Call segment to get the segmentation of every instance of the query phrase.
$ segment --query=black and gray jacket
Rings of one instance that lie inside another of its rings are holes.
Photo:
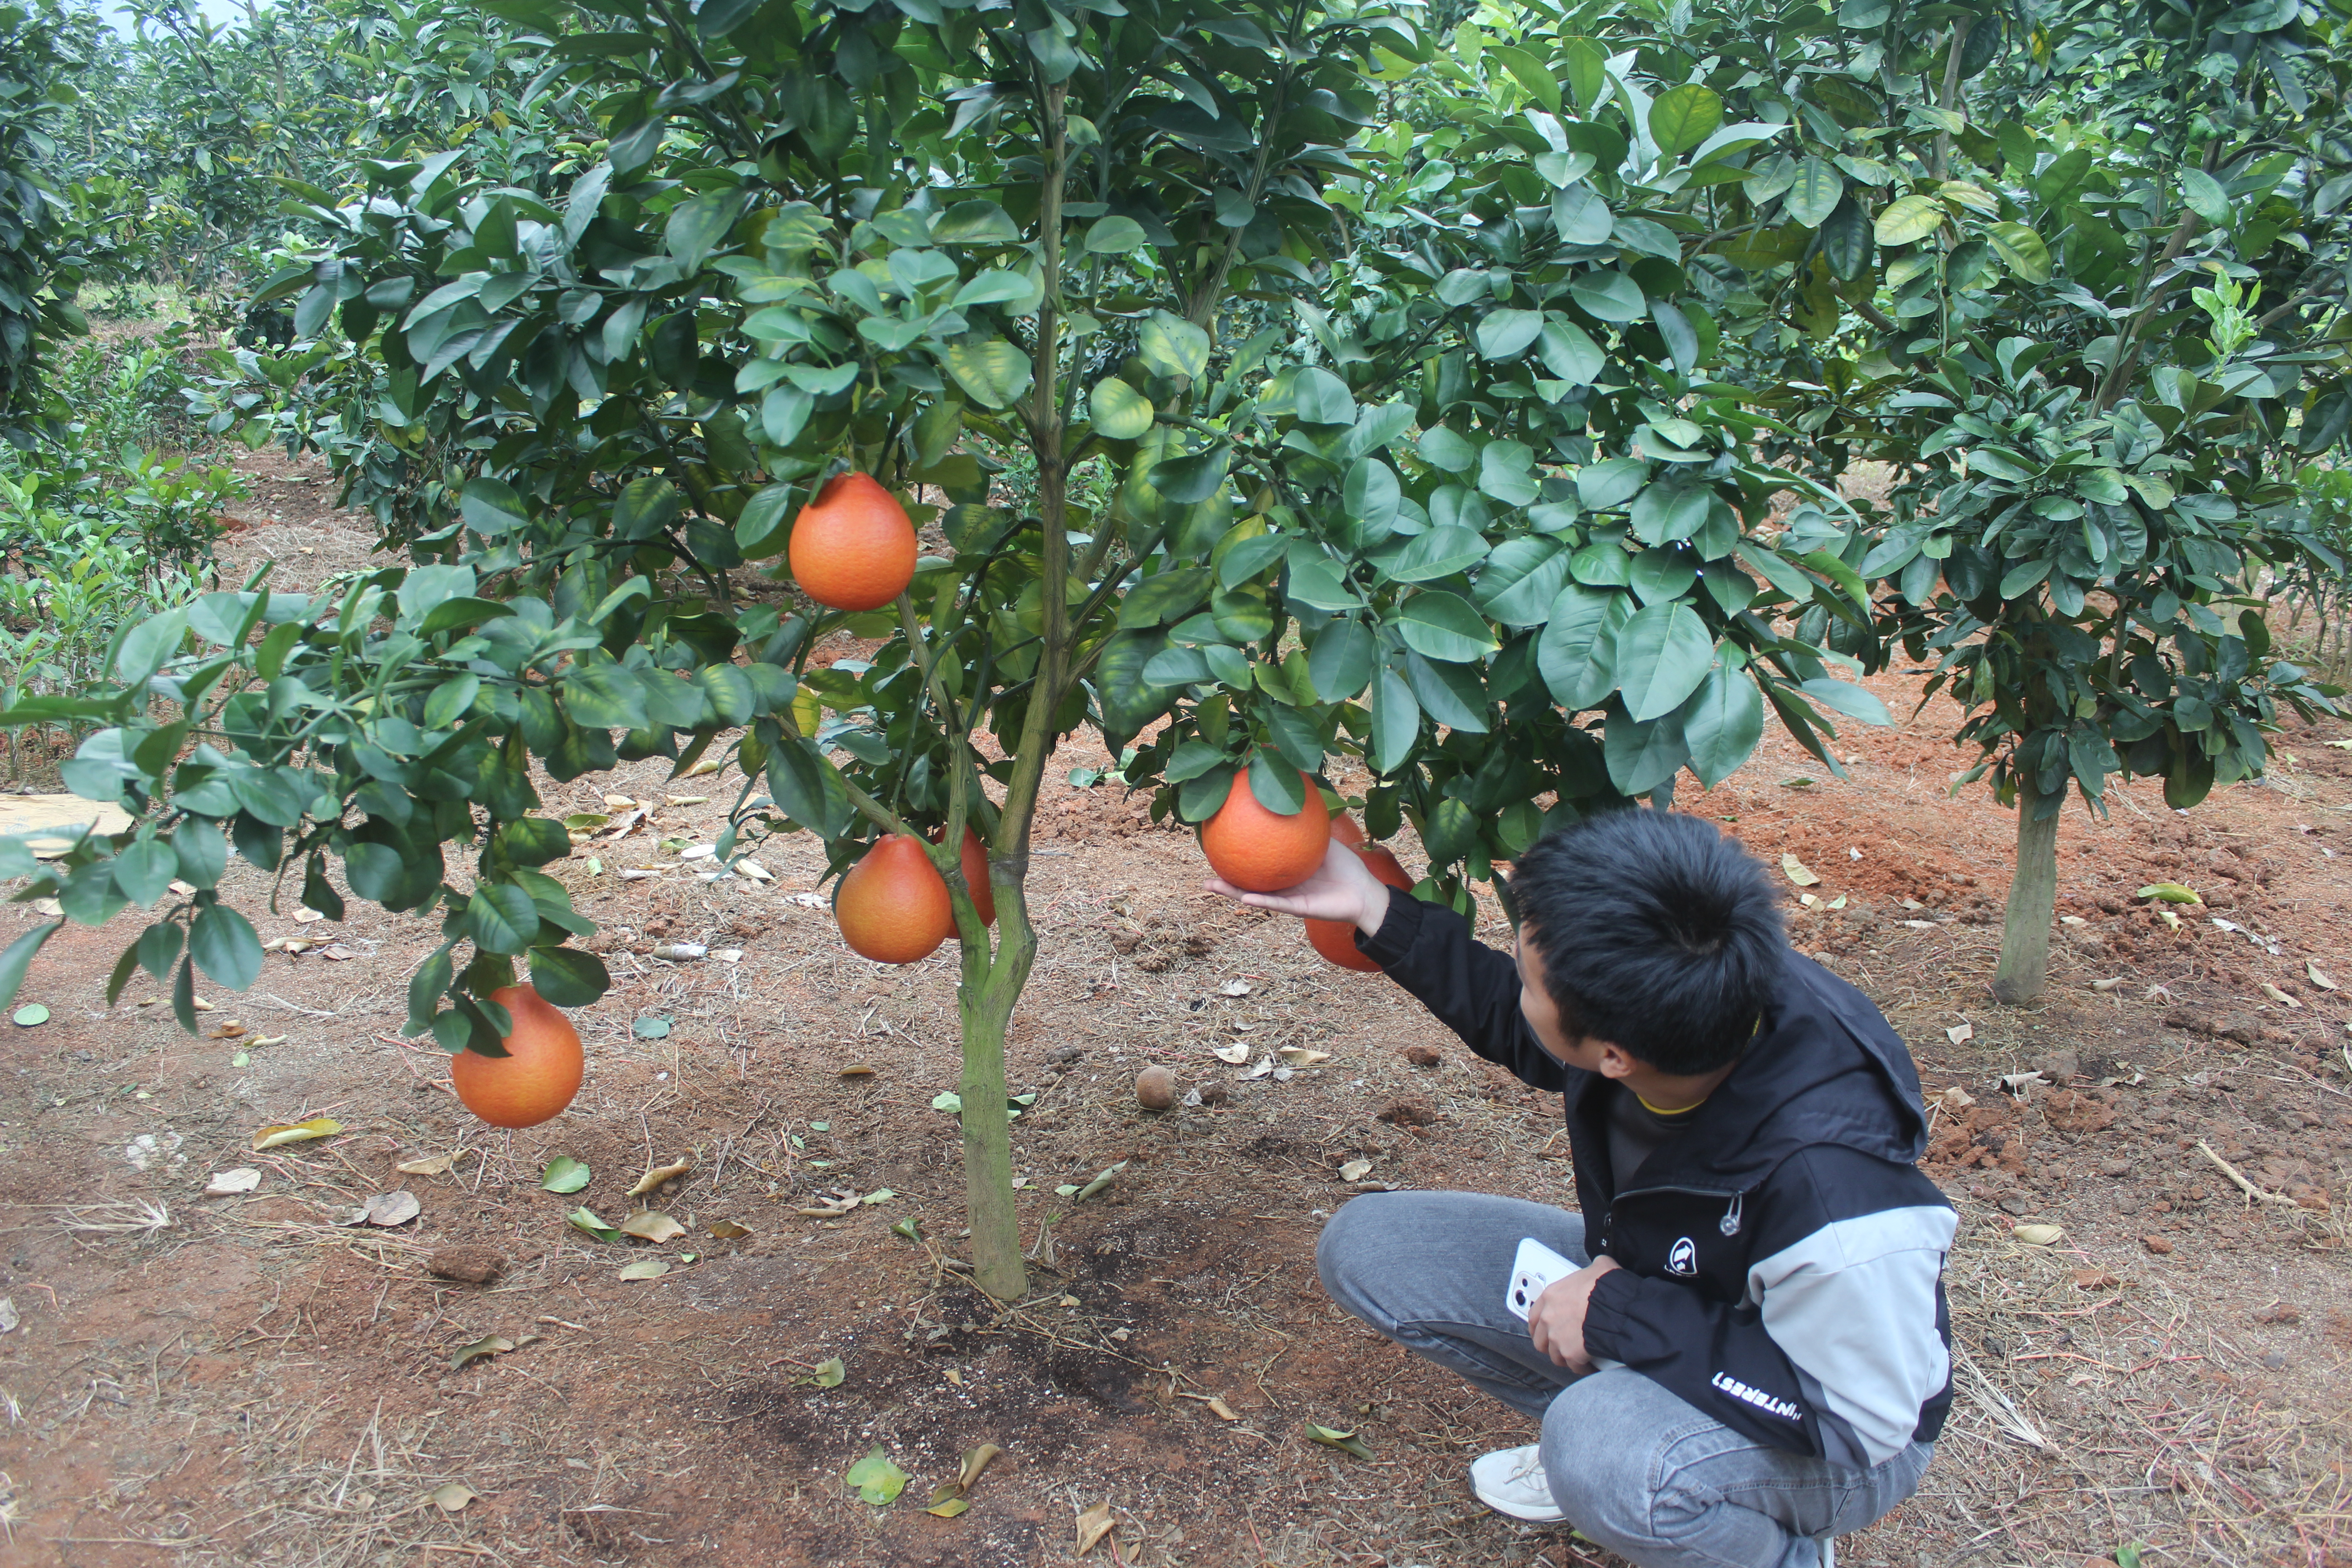
[[[1903,1043],[1865,996],[1794,952],[1739,1067],[1695,1113],[1689,1129],[1650,1156],[1623,1191],[1609,1167],[1607,1080],[1559,1063],[1543,1049],[1519,1010],[1520,980],[1513,958],[1477,942],[1458,913],[1395,890],[1380,931],[1358,944],[1471,1048],[1536,1088],[1564,1092],[1577,1189],[1591,1250],[1621,1264],[1594,1288],[1584,1327],[1589,1353],[1643,1373],[1726,1426],[1770,1445],[1866,1469],[1940,1432],[1951,1398],[1948,1315],[1940,1275],[1958,1223],[1952,1206],[1916,1165],[1927,1132],[1916,1069]]]

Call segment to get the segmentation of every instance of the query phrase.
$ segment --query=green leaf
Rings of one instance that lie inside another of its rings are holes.
[[[1151,428],[1157,415],[1149,398],[1120,378],[1111,376],[1096,384],[1089,396],[1089,411],[1095,434],[1106,439],[1127,440],[1138,438]]]
[[[598,955],[568,946],[536,946],[530,949],[529,965],[533,987],[550,1005],[567,1008],[591,1005],[603,998],[610,985],[610,975]]]
[[[1138,332],[1137,352],[1148,371],[1173,379],[1198,380],[1205,372],[1211,345],[1207,332],[1191,321],[1163,310],[1155,310],[1145,321]]]
[[[1612,784],[1622,795],[1644,796],[1672,780],[1687,758],[1687,748],[1679,715],[1670,713],[1648,721],[1633,721],[1622,714],[1612,712],[1606,721],[1603,752]]]
[[[423,711],[424,723],[428,730],[452,729],[470,710],[480,689],[480,678],[469,672],[463,672],[445,679],[428,694]]]
[[[1481,658],[1499,646],[1486,620],[1467,600],[1444,590],[1425,590],[1412,595],[1399,607],[1393,623],[1408,647],[1433,660],[1460,663]]]
[[[1650,136],[1661,154],[1671,157],[1698,146],[1723,121],[1723,100],[1712,89],[1694,82],[1674,88],[1659,95],[1651,105],[1648,121]]]
[[[1479,353],[1490,361],[1502,362],[1516,359],[1538,339],[1544,329],[1544,316],[1538,310],[1511,309],[1492,310],[1477,324],[1475,339]]]
[[[1450,426],[1441,424],[1425,429],[1416,442],[1416,450],[1423,459],[1433,467],[1450,473],[1466,472],[1477,461],[1477,448],[1463,436]]]
[[[736,522],[737,546],[747,561],[762,559],[781,552],[789,535],[789,505],[797,492],[793,485],[780,482],[764,486],[747,501]]]
[[[1706,676],[1714,658],[1714,644],[1701,617],[1685,602],[1653,604],[1635,613],[1617,634],[1614,669],[1630,716],[1638,722],[1655,719],[1677,710]]]
[[[495,538],[528,526],[528,516],[524,503],[511,485],[495,479],[484,477],[469,479],[461,492],[460,510],[467,526],[487,538]]]
[[[1703,786],[1712,789],[1744,763],[1761,739],[1765,703],[1751,677],[1726,661],[1716,665],[1685,704],[1681,716],[1692,769]]]
[[[198,909],[193,921],[188,941],[190,957],[213,979],[236,992],[247,989],[259,975],[264,954],[257,934],[243,915],[226,906],[215,903]]]
[[[1874,224],[1874,235],[1881,246],[1910,245],[1931,237],[1944,225],[1946,216],[1942,204],[1931,196],[1913,193],[1897,198],[1879,214]]]
[[[2213,176],[2196,167],[2184,167],[2181,172],[2181,194],[2184,204],[2209,225],[2224,229],[2231,226],[2231,208],[2227,190]]]
[[[1356,403],[1343,380],[1330,372],[1316,366],[1300,369],[1294,377],[1292,392],[1295,415],[1302,423],[1322,426],[1352,426],[1359,416]]]
[[[877,1443],[867,1455],[851,1467],[845,1476],[845,1483],[855,1490],[862,1500],[874,1507],[887,1506],[900,1494],[909,1479],[907,1473],[889,1460],[884,1445]]]
[[[1874,233],[1869,216],[1853,197],[1849,194],[1820,226],[1821,248],[1834,276],[1843,282],[1861,279],[1869,268],[1874,253]]]
[[[712,250],[724,241],[742,210],[746,193],[740,188],[707,191],[680,203],[668,213],[665,230],[666,247],[688,275],[698,270]]]
[[[1628,274],[1614,269],[1580,274],[1570,282],[1570,293],[1577,304],[1599,321],[1622,324],[1640,320],[1647,313],[1647,301],[1639,284]]]
[[[1446,525],[1412,537],[1389,563],[1386,574],[1399,582],[1427,582],[1463,572],[1486,558],[1489,550],[1485,537],[1475,529]]]
[[[1582,329],[1563,319],[1547,319],[1539,336],[1538,358],[1553,376],[1574,387],[1592,384],[1607,363],[1605,353]]]
[[[1313,1423],[1304,1423],[1304,1431],[1314,1441],[1349,1453],[1353,1457],[1369,1461],[1375,1458],[1374,1451],[1354,1431],[1328,1428]]]
[[[1306,800],[1306,783],[1300,776],[1298,769],[1261,747],[1253,752],[1248,770],[1249,789],[1259,805],[1280,816],[1294,816],[1303,809]]]
[[[970,396],[990,409],[1010,408],[1031,386],[1032,368],[1030,359],[1009,342],[999,339],[982,343],[950,343],[940,355],[951,375]]]
[[[932,222],[932,238],[940,245],[1017,244],[1021,232],[1002,206],[992,201],[973,199],[956,202]]]
[[[126,847],[114,857],[112,875],[115,887],[131,902],[147,908],[164,896],[178,873],[178,858],[168,844],[152,840],[142,840]]]
[[[468,934],[484,952],[509,955],[523,953],[537,939],[541,920],[535,902],[522,888],[508,883],[478,884],[468,902],[465,915]]]
[[[1599,705],[1614,688],[1611,624],[1629,596],[1573,583],[1563,586],[1552,605],[1537,645],[1538,669],[1559,704],[1571,713]],[[1624,553],[1608,545],[1622,560]]]
[[[1142,226],[1133,218],[1116,215],[1099,219],[1088,231],[1084,247],[1088,253],[1101,255],[1119,255],[1132,251],[1147,244],[1148,236]]]
[[[174,921],[166,920],[153,922],[143,931],[136,944],[141,965],[157,981],[169,980],[172,966],[179,958],[184,937],[182,927]],[[5,996],[0,996],[0,1004],[5,1004]]]
[[[13,1001],[21,986],[33,959],[63,922],[58,921],[36,927],[14,941],[0,955],[0,1007],[5,1007]]]
[[[570,1156],[557,1156],[547,1163],[542,1172],[541,1189],[554,1194],[566,1194],[577,1193],[589,1184],[593,1176],[592,1169],[587,1163]]]
[[[1832,710],[1873,725],[1886,726],[1892,723],[1891,716],[1882,700],[1874,694],[1858,684],[1828,678],[1818,678],[1802,681],[1800,688],[1805,694]]]
[[[1837,207],[1845,192],[1843,175],[1832,166],[1817,156],[1807,155],[1798,166],[1793,181],[1783,196],[1783,207],[1788,216],[1809,228],[1816,228]]]
[[[1665,480],[1647,485],[1635,500],[1629,515],[1633,536],[1646,544],[1658,545],[1690,539],[1705,525],[1710,510],[1713,492],[1704,485]]]
[[[1371,721],[1372,745],[1368,758],[1377,774],[1393,773],[1411,756],[1419,740],[1421,711],[1405,679],[1383,665],[1375,673]]]
[[[2047,247],[2035,231],[2021,223],[2000,222],[1987,226],[1985,235],[1996,252],[2011,269],[2030,282],[2045,284],[2053,275],[2053,261]]]
[[[1333,703],[1351,699],[1362,691],[1370,679],[1377,653],[1377,640],[1370,629],[1354,618],[1343,617],[1331,622],[1315,635],[1308,655],[1308,670],[1319,700]]]

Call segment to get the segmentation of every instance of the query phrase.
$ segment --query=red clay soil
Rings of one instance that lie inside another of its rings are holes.
[[[1076,1562],[1080,1515],[1107,1503],[1115,1527],[1086,1562],[1162,1564],[1615,1564],[1576,1537],[1491,1516],[1467,1495],[1466,1461],[1529,1426],[1340,1317],[1316,1282],[1312,1248],[1328,1212],[1368,1186],[1480,1188],[1570,1202],[1558,1106],[1472,1058],[1388,982],[1323,964],[1296,926],[1207,898],[1191,835],[1147,826],[1142,797],[1055,784],[1032,882],[1044,951],[1011,1044],[1013,1088],[1038,1097],[1014,1129],[1035,1290],[1008,1310],[961,1284],[956,1124],[931,1101],[957,1081],[953,949],[902,971],[856,959],[837,939],[804,835],[761,851],[772,880],[703,880],[673,846],[708,841],[732,788],[645,764],[545,791],[551,810],[604,810],[608,792],[655,805],[656,821],[562,865],[617,983],[577,1019],[591,1053],[588,1085],[565,1116],[508,1136],[456,1105],[438,1051],[399,1039],[405,974],[432,945],[422,923],[354,908],[346,924],[306,923],[248,867],[227,884],[264,936],[332,944],[271,959],[250,994],[213,994],[204,1038],[183,1036],[142,980],[109,1011],[103,980],[140,919],[59,933],[24,989],[51,1020],[0,1032],[0,1297],[1,1519],[21,1564],[531,1563],[1031,1565]],[[2352,962],[2344,914],[2352,728],[2293,731],[2272,776],[2179,816],[2146,784],[2116,790],[2107,821],[2071,809],[2061,838],[2063,912],[2045,1004],[2003,1010],[1988,996],[2014,821],[1976,787],[1949,797],[1948,706],[1887,731],[1849,727],[1843,782],[1777,739],[1732,783],[1678,803],[1819,876],[1791,920],[1800,942],[1877,998],[1914,1047],[1936,1109],[1929,1170],[1963,1210],[1949,1283],[1961,1355],[1953,1426],[1919,1498],[1840,1547],[1846,1568],[2084,1563],[2137,1546],[2147,1565],[2352,1563],[2347,1205],[2352,1203]],[[275,552],[286,587],[365,562],[366,540],[305,468],[275,476],[235,552]],[[686,1227],[672,1241],[605,1243],[565,1221],[581,1205],[609,1225],[649,1206]],[[958,1518],[924,1511],[967,1449],[1001,1447]],[[843,1478],[877,1447],[910,1478],[895,1502],[862,1501]],[[1202,1100],[1157,1115],[1136,1105],[1132,1075],[1157,1061]],[[1320,1065],[1255,1078],[1214,1051],[1326,1052]],[[343,1224],[373,1195],[407,1191],[423,1212],[393,1227]],[[256,1130],[323,1115],[344,1131],[255,1153]],[[2135,891],[2161,879],[2202,892],[2172,929]],[[1307,1423],[1360,1434],[1370,1461],[1308,1440]],[[540,1187],[555,1156],[590,1166],[575,1194]],[[200,1196],[215,1171],[258,1170],[249,1194]],[[1916,683],[1895,675],[1872,683],[1906,715]],[[632,1199],[648,1169],[691,1161],[692,1171]],[[1119,1164],[1099,1197],[1057,1195]],[[713,955],[671,963],[655,947],[685,941]],[[446,1173],[397,1169],[455,1153]],[[0,941],[37,918],[12,906]]]

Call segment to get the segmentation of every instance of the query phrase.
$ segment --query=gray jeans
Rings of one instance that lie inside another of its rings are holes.
[[[1369,1194],[1347,1203],[1325,1227],[1317,1264],[1330,1297],[1376,1331],[1541,1421],[1541,1454],[1554,1501],[1582,1534],[1645,1568],[1815,1568],[1822,1556],[1816,1539],[1862,1529],[1913,1493],[1933,1453],[1932,1444],[1917,1444],[1866,1472],[1772,1447],[1737,1433],[1639,1373],[1620,1368],[1576,1378],[1535,1351],[1527,1325],[1506,1308],[1505,1288],[1520,1238],[1532,1236],[1581,1266],[1589,1261],[1580,1215],[1533,1202],[1475,1194],[1422,1192]]]

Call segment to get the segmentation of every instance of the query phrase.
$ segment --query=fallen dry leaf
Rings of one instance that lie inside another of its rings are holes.
[[[670,1216],[658,1211],[645,1210],[632,1215],[617,1227],[625,1234],[656,1243],[667,1242],[685,1233],[686,1227]]]
[[[1951,1085],[1937,1099],[1946,1109],[1957,1111],[1976,1104],[1975,1099],[1958,1085]]]
[[[452,1481],[436,1488],[430,1495],[430,1501],[445,1514],[457,1514],[478,1496],[464,1483]]]
[[[404,1190],[373,1195],[364,1206],[363,1215],[366,1223],[379,1226],[392,1226],[404,1224],[416,1217],[421,1212],[421,1203],[415,1195]]]
[[[2340,989],[2337,983],[2328,974],[2318,968],[2315,963],[2306,960],[2306,974],[2311,983],[2326,990],[2334,991]]]
[[[519,1349],[519,1342],[505,1336],[493,1334],[480,1339],[459,1349],[451,1358],[448,1364],[454,1370],[461,1369],[475,1360]]]
[[[1317,1066],[1331,1059],[1330,1054],[1300,1047],[1284,1047],[1278,1048],[1276,1054],[1284,1064],[1295,1068]]]
[[[1083,1558],[1114,1528],[1111,1503],[1106,1500],[1076,1515],[1077,1545],[1076,1553]]]
[[[2064,1233],[2060,1226],[2046,1224],[2026,1224],[2012,1226],[2012,1237],[2021,1243],[2031,1246],[2045,1247],[2055,1243]]]
[[[631,1197],[642,1195],[669,1181],[693,1170],[693,1161],[689,1158],[676,1163],[649,1169],[625,1195]]]
[[[709,1233],[713,1238],[721,1240],[735,1239],[752,1234],[748,1228],[730,1220],[718,1220],[709,1226]]]
[[[227,1039],[236,1038],[247,1034],[247,1030],[240,1022],[230,1020],[225,1022],[208,1033],[207,1037],[213,1039]]]
[[[2103,993],[2111,992],[2120,987],[2124,983],[2124,977],[2116,976],[2091,982],[2090,989]]]
[[[837,1076],[841,1078],[857,1078],[875,1076],[876,1069],[870,1065],[858,1061],[837,1068]]]
[[[1238,978],[1234,978],[1223,983],[1218,989],[1220,994],[1230,997],[1237,997],[1250,994],[1253,988],[1247,982]]]
[[[2071,1279],[2077,1289],[2087,1290],[2105,1289],[2121,1283],[2116,1276],[2102,1268],[2084,1268],[2072,1271]]]
[[[618,1279],[625,1281],[639,1281],[660,1278],[670,1272],[671,1265],[665,1259],[657,1258],[646,1258],[628,1264],[619,1271]]]
[[[1230,1423],[1238,1421],[1238,1416],[1220,1396],[1212,1396],[1204,1402],[1208,1409],[1220,1419]]]
[[[2304,1005],[2300,1000],[2270,982],[2262,982],[2259,988],[2265,996],[2273,1002],[2293,1009],[2302,1009]]]
[[[297,910],[292,918],[298,923],[310,923],[326,920],[326,915],[304,906]]]
[[[203,1194],[209,1196],[241,1194],[254,1191],[261,1181],[261,1172],[252,1168],[236,1168],[214,1173]]]
[[[396,1173],[408,1175],[427,1176],[449,1173],[464,1150],[448,1153],[404,1162],[395,1166]]]
[[[1240,1065],[1248,1059],[1252,1047],[1248,1041],[1238,1041],[1232,1044],[1213,1047],[1214,1054],[1219,1059],[1231,1065]]]
[[[1781,858],[1781,868],[1791,882],[1800,887],[1811,887],[1818,884],[1821,879],[1801,862],[1793,853],[1784,852]]]
[[[1971,1023],[1964,1022],[1945,1030],[1951,1042],[1957,1044],[1969,1042],[1973,1037],[1973,1027]]]
[[[1339,1175],[1343,1182],[1353,1183],[1362,1180],[1372,1168],[1372,1162],[1365,1159],[1358,1159],[1348,1162],[1339,1167]]]
[[[254,1135],[251,1147],[257,1152],[300,1142],[331,1137],[345,1131],[343,1125],[329,1117],[318,1117],[299,1123],[269,1126],[258,1130]]]

